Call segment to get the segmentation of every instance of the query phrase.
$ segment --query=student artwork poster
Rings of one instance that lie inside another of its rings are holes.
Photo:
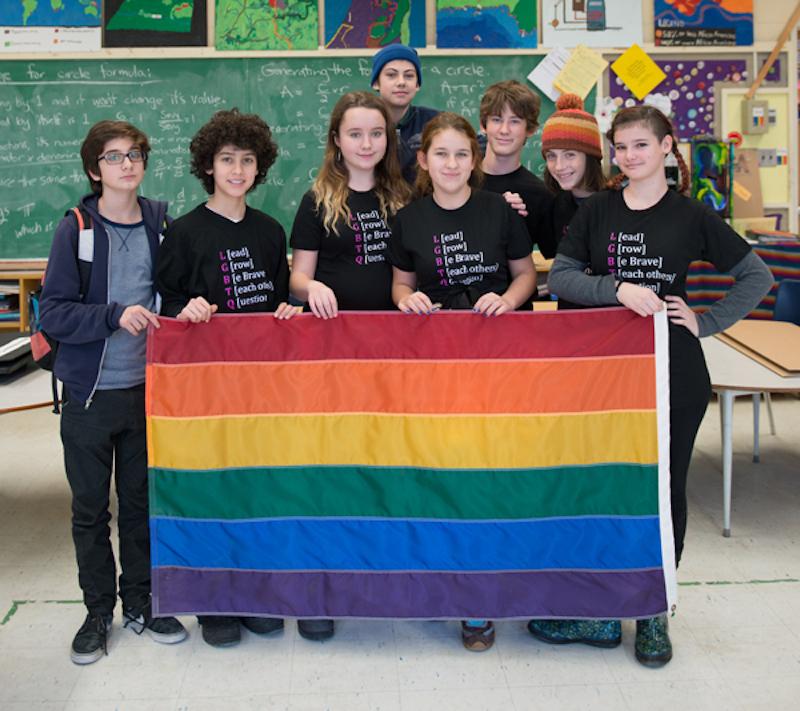
[[[158,47],[181,46],[205,46],[207,42],[207,14],[206,3],[198,0],[106,0],[104,13],[103,44],[107,47]]]
[[[425,0],[410,0],[404,3],[398,3],[391,0],[328,0],[325,4],[325,48],[378,48],[398,42],[415,47],[425,47],[426,12]]]
[[[542,41],[545,46],[558,46],[573,47],[579,44],[587,46],[602,47],[620,46],[625,47],[642,42],[642,6],[640,0],[543,0],[542,5]]]
[[[751,45],[753,41],[753,0],[654,0],[655,45],[660,46],[702,46]]]
[[[437,15],[436,20],[437,38],[436,45],[441,48],[537,48],[538,33],[537,22],[537,2],[517,2],[510,0],[493,0],[489,2],[474,0],[437,0]]]

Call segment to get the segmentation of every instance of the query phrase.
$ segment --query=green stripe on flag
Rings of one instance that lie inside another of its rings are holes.
[[[360,517],[482,520],[588,516],[646,516],[658,514],[658,488],[657,465],[619,464],[516,470],[438,470],[398,467],[354,467],[344,466],[229,469],[198,471],[150,468],[150,512],[152,516],[206,519],[242,519],[304,517]]]

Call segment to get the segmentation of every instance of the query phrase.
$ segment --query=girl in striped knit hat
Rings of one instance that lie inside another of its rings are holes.
[[[560,96],[556,103],[556,110],[545,123],[542,132],[542,154],[546,161],[545,185],[556,194],[553,204],[551,226],[555,243],[560,243],[567,233],[567,227],[583,201],[591,195],[604,189],[607,183],[601,167],[602,151],[601,137],[596,118],[583,110],[583,101],[578,95],[568,93]],[[621,641],[621,624],[619,620],[582,620],[572,619],[556,620],[534,619],[528,623],[529,632],[538,639],[552,644],[583,643],[603,648],[617,647]],[[583,308],[559,297],[558,308]]]
[[[606,182],[601,165],[602,155],[601,135],[596,119],[584,110],[582,98],[574,94],[567,93],[560,96],[556,103],[556,110],[545,123],[542,130],[542,154],[546,161],[546,170],[544,176],[545,185],[556,194],[553,208],[551,225],[555,241],[560,242],[581,201],[604,188]]]

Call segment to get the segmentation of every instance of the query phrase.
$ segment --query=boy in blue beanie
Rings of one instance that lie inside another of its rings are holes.
[[[411,105],[422,84],[421,65],[417,52],[413,48],[400,44],[392,44],[385,47],[375,54],[373,58],[371,81],[372,88],[378,92],[387,105],[391,117],[397,130],[399,155],[403,177],[412,185],[416,176],[416,154],[421,144],[421,135],[424,127],[430,119],[437,115],[439,111],[431,108]]]

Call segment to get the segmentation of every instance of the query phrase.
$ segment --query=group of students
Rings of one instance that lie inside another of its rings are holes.
[[[601,166],[602,142],[597,124],[576,96],[564,95],[542,129],[542,152],[547,164],[544,183],[521,165],[522,148],[538,128],[539,97],[519,81],[503,81],[488,88],[480,103],[480,127],[486,138],[485,153],[470,122],[458,115],[412,105],[423,76],[415,50],[392,44],[373,58],[372,92],[354,91],[341,96],[331,114],[322,165],[310,190],[302,197],[291,232],[292,270],[288,270],[285,231],[274,218],[247,205],[247,195],[263,182],[278,153],[267,123],[235,109],[217,112],[190,142],[191,169],[209,195],[208,200],[174,222],[166,216],[166,205],[137,196],[150,150],[147,136],[126,122],[102,121],[91,128],[80,152],[93,192],[80,202],[92,222],[81,231],[72,212],[60,222],[54,237],[41,305],[41,326],[61,343],[54,371],[64,385],[61,431],[67,476],[72,492],[72,529],[87,617],[72,642],[71,659],[80,665],[94,662],[105,653],[117,594],[116,569],[108,528],[110,478],[114,473],[119,503],[120,593],[125,626],[165,643],[181,642],[187,632],[176,618],[151,616],[144,384],[146,328],[159,326],[157,313],[195,323],[208,321],[214,313],[272,312],[277,319],[291,319],[298,311],[290,296],[318,318],[335,318],[340,310],[394,310],[425,315],[440,309],[466,309],[488,318],[530,306],[537,284],[531,253],[535,242],[546,257],[555,257],[548,284],[563,306],[622,305],[645,317],[666,307],[670,323],[672,505],[676,553],[679,560],[686,526],[686,478],[693,443],[711,391],[698,338],[725,328],[747,313],[771,286],[771,274],[749,246],[707,207],[683,195],[689,177],[667,118],[653,107],[635,107],[618,111],[608,134],[621,174],[608,190]],[[611,647],[621,643],[620,621],[530,620],[528,630],[542,641]],[[688,264],[705,258],[737,278],[729,295],[697,317],[683,301]],[[259,635],[283,629],[281,618],[201,616],[203,640],[216,647],[238,643],[242,626]],[[644,665],[664,664],[673,656],[665,616],[637,621],[636,656]],[[462,622],[462,643],[473,652],[490,648],[495,628],[488,619]],[[613,248],[630,237],[659,268],[636,269]],[[320,641],[334,635],[334,620],[298,620],[300,635]],[[668,189],[663,163],[670,152],[677,156],[682,176],[680,191]]]

